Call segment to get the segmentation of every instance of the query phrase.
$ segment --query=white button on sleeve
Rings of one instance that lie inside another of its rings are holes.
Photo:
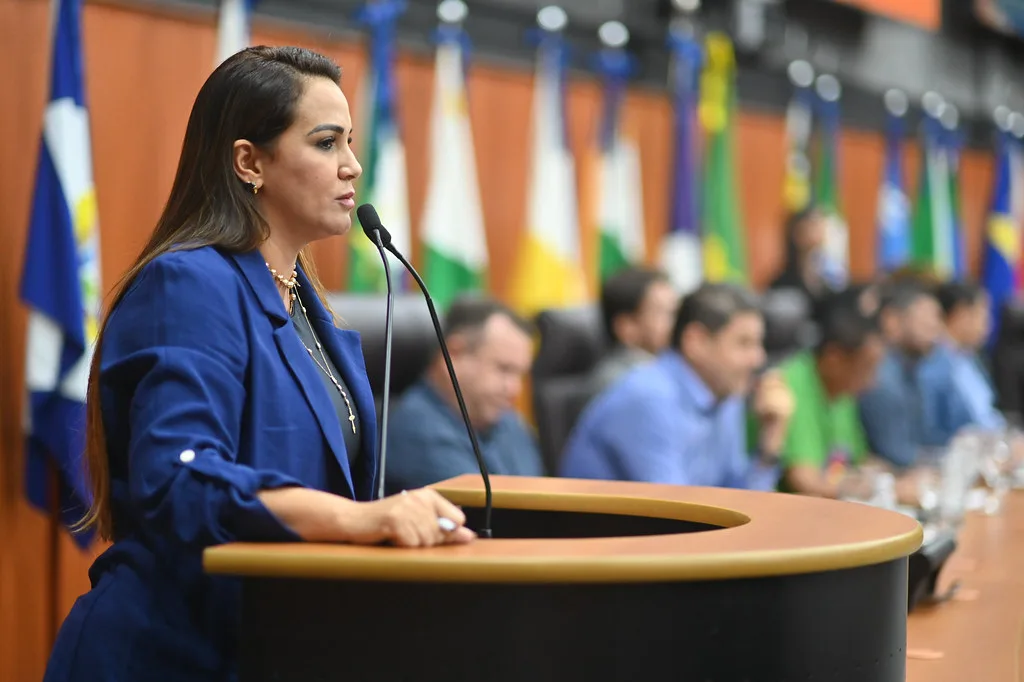
[[[179,456],[181,462],[186,464],[192,462],[195,458],[195,452],[191,449],[187,449],[182,452]]]

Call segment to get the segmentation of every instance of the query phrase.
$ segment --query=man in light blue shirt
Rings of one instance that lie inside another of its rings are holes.
[[[589,395],[596,396],[635,367],[651,361],[668,346],[671,331],[678,305],[678,296],[664,271],[636,266],[622,269],[610,275],[601,285],[600,304],[605,334],[610,350],[598,363],[589,376]]]
[[[1003,430],[1007,421],[996,406],[996,398],[988,372],[979,356],[979,350],[989,335],[991,324],[989,296],[983,288],[973,283],[951,282],[940,287],[938,295],[945,319],[949,362],[952,379],[958,401],[951,418],[955,426],[970,424],[993,430]]]
[[[670,348],[650,364],[634,369],[589,405],[574,430],[561,463],[560,474],[569,477],[770,490],[775,488],[779,473],[775,459],[785,435],[787,421],[793,410],[792,398],[781,379],[773,374],[762,377],[753,405],[760,422],[761,457],[752,460],[746,450],[745,399],[755,372],[766,361],[763,345],[764,323],[755,297],[744,289],[730,284],[706,284],[683,300],[674,323]]]
[[[923,283],[904,282],[895,285],[886,293],[881,312],[882,329],[889,347],[886,357],[880,366],[875,386],[861,396],[859,404],[861,417],[870,447],[879,457],[900,468],[912,468],[921,449],[946,446],[960,427],[970,422],[965,417],[962,397],[954,380],[954,351],[942,341],[944,331],[941,308],[933,290]]]

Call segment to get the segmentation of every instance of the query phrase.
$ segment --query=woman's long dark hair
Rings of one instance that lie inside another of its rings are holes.
[[[246,252],[258,248],[269,235],[269,226],[260,214],[254,194],[237,176],[233,167],[233,143],[241,138],[268,149],[294,121],[296,106],[310,78],[325,78],[339,84],[341,70],[329,57],[298,47],[250,47],[225,60],[208,78],[196,98],[186,128],[180,159],[171,192],[153,233],[138,258],[114,288],[108,311],[114,311],[139,273],[157,257],[171,251],[214,245],[230,252]],[[88,382],[85,463],[92,496],[90,507],[77,528],[95,526],[101,538],[109,540],[113,536],[109,491],[109,464],[100,400],[101,351],[106,324],[105,320],[98,337]],[[300,253],[299,262],[321,299],[324,295],[308,254]]]

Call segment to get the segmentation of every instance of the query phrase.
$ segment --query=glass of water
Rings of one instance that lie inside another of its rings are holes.
[[[985,443],[984,433],[975,428],[969,428],[958,433],[952,440],[941,462],[941,483],[939,497],[939,512],[942,523],[947,526],[959,526],[967,509],[968,495],[978,477]]]
[[[1019,435],[1018,431],[1012,427],[1004,430],[991,432],[985,440],[979,459],[980,473],[987,489],[984,505],[984,510],[987,515],[993,515],[998,514],[1002,507],[1004,497],[1012,485],[1012,448]]]
[[[924,524],[936,521],[942,487],[942,463],[945,453],[945,448],[927,447],[919,450],[916,460],[914,474],[916,478],[918,498],[918,505],[920,509],[920,521]]]

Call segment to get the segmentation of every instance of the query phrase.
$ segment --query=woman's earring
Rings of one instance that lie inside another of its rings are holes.
[[[258,194],[260,188],[253,182],[251,181],[246,183],[251,190],[254,196]]]

